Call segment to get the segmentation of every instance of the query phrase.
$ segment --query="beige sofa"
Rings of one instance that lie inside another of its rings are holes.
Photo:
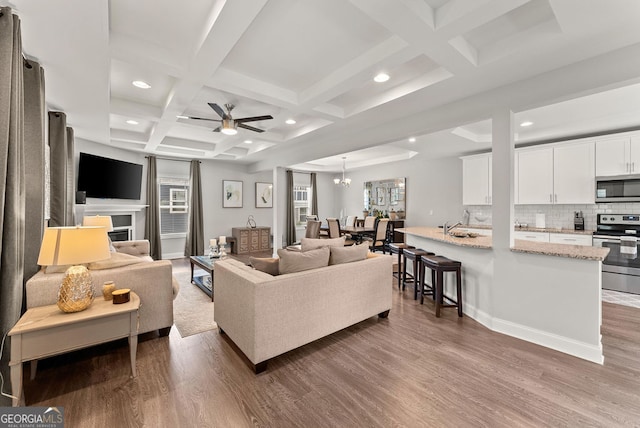
[[[153,261],[149,255],[149,242],[144,240],[136,241],[114,242],[114,246],[118,252],[134,255],[141,258],[141,262],[119,267],[108,268],[97,270],[90,269],[94,285],[95,299],[102,299],[102,286],[105,281],[114,281],[117,288],[129,288],[139,296],[141,301],[139,312],[139,334],[159,329],[160,335],[168,335],[173,322],[173,300],[179,291],[177,282],[173,280],[171,262],[167,260]],[[58,290],[65,273],[45,273],[42,268],[38,273],[28,280],[26,284],[26,298],[27,308],[52,304],[56,303]]]
[[[236,260],[228,259],[216,263],[214,272],[215,294],[215,307],[214,318],[222,333],[227,335],[253,364],[256,374],[266,369],[267,360],[374,316],[386,317],[391,307],[392,297],[392,257],[378,255],[361,261],[335,265],[299,272],[275,276],[256,270]]]

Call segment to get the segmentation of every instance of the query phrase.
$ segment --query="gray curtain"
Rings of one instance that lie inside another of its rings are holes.
[[[49,226],[74,226],[74,199],[75,195],[74,176],[74,161],[73,132],[68,130],[66,123],[66,114],[62,112],[49,112],[49,135],[50,157],[50,219]]]
[[[201,184],[200,163],[198,160],[192,160],[190,166],[190,188],[188,210],[188,226],[185,247],[185,256],[200,255],[204,254],[204,236],[203,219],[202,196]]]
[[[17,16],[13,15],[10,8],[3,6],[0,10],[0,188],[2,195],[0,199],[0,230],[2,239],[0,245],[0,325],[3,337],[19,319],[21,313],[23,294],[24,262],[25,216],[24,137],[23,131],[24,123],[23,65],[20,26],[20,22]],[[0,367],[5,380],[9,379],[8,363],[10,346],[6,343]],[[0,402],[1,406],[11,406],[10,401],[2,395]]]
[[[294,186],[293,171],[288,169],[286,173],[287,179],[287,197],[286,204],[287,202],[286,215],[286,224],[285,237],[287,245],[292,245],[296,240],[295,214],[294,201]]]
[[[310,176],[310,181],[312,197],[311,204],[311,214],[318,215],[319,215],[318,210],[317,189],[316,177],[316,173],[311,173]]]
[[[161,259],[162,255],[160,231],[159,209],[159,200],[157,180],[156,156],[149,156],[148,159],[146,187],[146,203],[148,206],[146,210],[145,223],[145,232],[144,236],[150,243],[150,256],[155,260]]]
[[[37,261],[44,226],[44,187],[45,155],[44,132],[45,96],[44,71],[38,63],[32,61],[28,63],[25,61],[24,76],[24,104],[25,118],[24,139],[25,161],[25,221],[24,282],[40,270]]]
[[[66,157],[67,155],[66,163],[65,204],[66,226],[72,226],[76,224],[75,217],[75,188],[76,190],[75,157],[74,147],[75,143],[73,127],[66,127]],[[80,223],[83,221],[80,218]]]

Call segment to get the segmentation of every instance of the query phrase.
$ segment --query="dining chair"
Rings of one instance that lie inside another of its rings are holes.
[[[317,220],[307,220],[307,223],[305,233],[305,237],[308,238],[318,239],[320,237],[320,233],[321,221]]]
[[[326,218],[329,230],[329,238],[338,238],[344,235],[346,238],[345,242],[345,246],[354,244],[356,242],[351,239],[351,235],[347,234],[343,234],[341,231],[340,224],[337,218]]]
[[[374,252],[377,250],[381,250],[386,255],[387,234],[387,230],[389,226],[389,218],[379,218],[381,219],[376,219],[374,228],[375,230],[373,238],[364,238],[368,241],[371,251]]]
[[[356,220],[357,216],[347,216],[345,223],[345,227],[346,226],[354,227],[355,225]]]
[[[367,216],[364,220],[364,227],[367,228],[371,228],[375,227],[375,222],[377,218],[378,217],[372,216]]]

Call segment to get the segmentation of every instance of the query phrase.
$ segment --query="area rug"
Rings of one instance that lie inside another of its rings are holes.
[[[218,328],[214,320],[214,302],[200,289],[190,281],[190,268],[174,268],[173,273],[180,285],[180,291],[174,302],[174,323],[182,338]]]

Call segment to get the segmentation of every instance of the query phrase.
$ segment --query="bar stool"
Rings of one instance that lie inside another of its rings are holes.
[[[400,285],[402,285],[402,258],[403,250],[407,248],[412,249],[416,247],[408,245],[404,243],[389,243],[388,248],[391,254],[398,254],[398,269],[397,273],[394,273],[394,277],[397,277],[398,281],[398,286],[399,290],[404,288]]]
[[[417,295],[418,287],[420,283],[419,276],[419,270],[421,263],[421,256],[434,255],[436,253],[429,252],[422,249],[410,248],[403,249],[402,254],[404,258],[403,267],[403,291],[405,286],[406,282],[412,282],[414,285],[414,300],[417,300]],[[407,265],[408,261],[413,261],[413,275],[407,273]],[[407,274],[413,279],[411,281],[407,281]]]
[[[429,255],[419,257],[421,258],[420,270],[420,278],[424,278],[425,267],[431,269],[432,273],[432,284],[431,291],[435,299],[435,313],[436,317],[440,317],[440,309],[444,307],[457,307],[459,317],[463,317],[462,306],[461,267],[461,262],[449,259],[443,256]],[[454,300],[444,295],[443,291],[444,283],[444,272],[455,272],[456,276],[456,281],[457,299]],[[424,293],[421,293],[421,298],[420,303],[423,304],[424,297]],[[450,304],[444,304],[444,299],[452,303]]]

